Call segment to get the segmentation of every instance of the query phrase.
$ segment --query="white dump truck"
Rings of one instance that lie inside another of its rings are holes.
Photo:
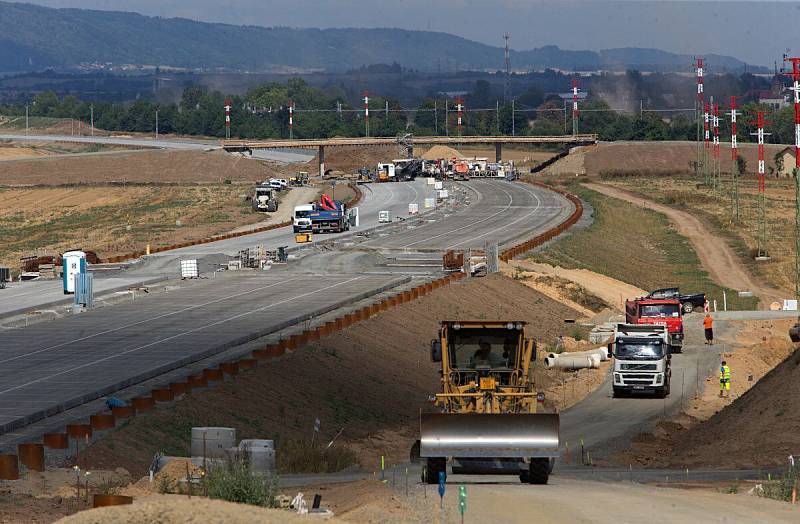
[[[615,328],[613,343],[608,344],[613,357],[613,396],[617,398],[626,395],[640,393],[651,393],[662,399],[670,394],[671,368],[671,359],[668,326],[618,323]]]

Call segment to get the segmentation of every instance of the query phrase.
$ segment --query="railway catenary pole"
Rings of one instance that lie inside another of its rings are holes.
[[[719,103],[713,103],[713,115],[712,119],[713,135],[713,156],[714,160],[713,167],[713,186],[716,191],[718,191],[720,187],[721,167],[721,161],[719,131]]]
[[[695,117],[696,121],[696,159],[694,169],[695,178],[699,173],[700,163],[702,162],[701,137],[701,116],[700,112],[704,103],[704,60],[701,56],[695,59],[696,85]]]
[[[293,139],[294,112],[294,102],[291,98],[288,102],[288,118],[289,140]]]
[[[800,300],[800,57],[788,57],[784,55],[784,62],[790,62],[792,66],[791,76],[793,83],[790,89],[793,93],[793,99],[795,119],[795,166],[793,172],[795,183],[795,274],[796,299]]]
[[[225,133],[226,139],[230,139],[231,118],[231,114],[232,102],[230,99],[226,99],[224,103],[225,115]]]
[[[578,102],[578,94],[579,90],[578,85],[577,78],[573,78],[572,81],[572,134],[577,136],[578,132],[578,119],[579,115]]]
[[[365,136],[368,137],[370,136],[369,123],[369,94],[366,89],[363,93],[364,112],[365,132]]]
[[[739,210],[739,205],[738,182],[739,174],[737,132],[737,117],[740,113],[737,108],[736,96],[730,96],[731,135],[731,157],[732,161],[731,174],[731,218],[732,222],[737,223],[740,217]]]
[[[757,117],[756,122],[749,122],[757,125],[757,133],[751,133],[757,136],[758,152],[758,166],[757,170],[758,186],[758,202],[759,218],[757,242],[757,257],[768,257],[767,244],[766,198],[765,191],[765,172],[764,143],[765,134],[764,130],[765,124],[772,124],[772,122],[767,122],[764,117],[767,112],[761,111],[756,112]]]

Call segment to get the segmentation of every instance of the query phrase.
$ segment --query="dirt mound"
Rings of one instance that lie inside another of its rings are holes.
[[[399,150],[397,146],[340,146],[338,147],[326,147],[325,152],[326,169],[337,170],[346,173],[353,173],[362,167],[367,167],[374,171],[378,162],[390,162],[394,159],[404,157]],[[304,165],[302,169],[314,175],[318,174],[319,164],[318,156]]]
[[[17,185],[23,184],[44,185],[56,185],[82,183],[130,182],[135,183],[193,183],[235,181],[262,181],[277,174],[276,169],[261,162],[222,152],[149,150],[113,153],[106,155],[67,157],[54,156],[31,160],[8,161],[0,163],[0,184]]]
[[[391,442],[380,444],[381,452],[370,452],[358,457],[363,466],[374,468],[383,453],[394,463],[407,460],[420,408],[426,406],[426,397],[440,387],[439,368],[430,362],[428,352],[429,344],[443,319],[518,319],[529,321],[529,334],[538,340],[548,342],[565,333],[564,318],[574,318],[576,312],[506,277],[496,275],[447,286],[413,302],[402,305],[246,373],[241,374],[234,380],[191,395],[167,410],[158,410],[146,416],[138,417],[90,447],[82,456],[86,466],[96,468],[103,464],[124,467],[137,476],[144,475],[154,453],[160,449],[171,455],[186,456],[189,451],[191,426],[236,427],[239,438],[270,438],[276,440],[280,464],[281,440],[309,439],[317,417],[321,422],[320,441],[328,442],[343,428],[337,443],[359,441],[386,429],[403,435]],[[541,379],[542,388],[557,381]]]
[[[454,158],[458,159],[465,158],[458,150],[442,145],[435,145],[426,151],[421,157],[426,160],[450,159]]]
[[[58,520],[59,524],[105,524],[109,523],[130,524],[170,523],[247,524],[254,522],[265,523],[291,523],[308,522],[308,516],[297,515],[289,511],[262,508],[241,504],[236,504],[222,501],[197,498],[190,499],[172,497],[166,500],[151,501],[130,505],[92,509]],[[337,522],[337,519],[329,519],[325,522]]]
[[[696,161],[697,151],[695,142],[619,142],[615,143],[600,144],[585,151],[584,160],[585,174],[596,175],[604,173],[647,173],[658,174],[693,173],[692,162]],[[746,159],[748,171],[753,172],[758,162],[757,148],[755,144],[739,144],[739,155]],[[774,155],[786,146],[777,145],[765,145],[765,154],[767,169],[774,166]],[[730,173],[732,161],[729,154],[723,154],[721,158],[721,169],[723,173]],[[730,145],[722,145],[727,149]]]

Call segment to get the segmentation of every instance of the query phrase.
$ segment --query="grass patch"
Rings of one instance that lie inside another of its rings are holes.
[[[356,455],[353,451],[345,447],[333,445],[328,448],[325,444],[312,446],[310,442],[299,440],[282,440],[277,451],[277,468],[280,473],[330,473],[340,471],[357,463]]]
[[[689,240],[676,232],[665,215],[589,190],[574,183],[569,189],[593,205],[595,221],[590,227],[576,232],[567,238],[532,257],[535,261],[571,268],[583,268],[615,278],[646,290],[677,286],[685,293],[704,292],[710,301],[716,300],[722,305],[724,289],[727,293],[728,308],[733,310],[754,309],[757,303],[757,298],[740,298],[734,291],[724,288],[713,282],[703,268]]]
[[[788,502],[792,501],[792,492],[800,481],[800,467],[795,466],[791,466],[782,475],[775,479],[769,478],[757,486],[755,491],[758,496],[771,499]]]
[[[594,312],[598,312],[607,309],[612,309],[611,305],[601,298],[593,294],[583,287],[571,281],[556,276],[545,275],[536,277],[535,282],[558,289],[561,292],[570,300]]]
[[[245,457],[237,457],[226,461],[222,464],[211,467],[206,474],[205,481],[209,498],[266,507],[276,507],[277,484],[273,478],[263,476],[257,472],[251,471]]]

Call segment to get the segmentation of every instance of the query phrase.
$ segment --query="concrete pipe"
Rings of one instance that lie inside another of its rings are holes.
[[[599,356],[595,355],[589,356],[573,357],[545,358],[545,366],[550,369],[595,369],[599,367],[600,361]]]
[[[566,358],[582,357],[594,355],[598,355],[601,361],[608,361],[608,352],[606,348],[597,348],[591,350],[576,352],[566,352],[557,354],[555,353],[550,353],[546,356],[549,358],[561,358],[568,357]]]

